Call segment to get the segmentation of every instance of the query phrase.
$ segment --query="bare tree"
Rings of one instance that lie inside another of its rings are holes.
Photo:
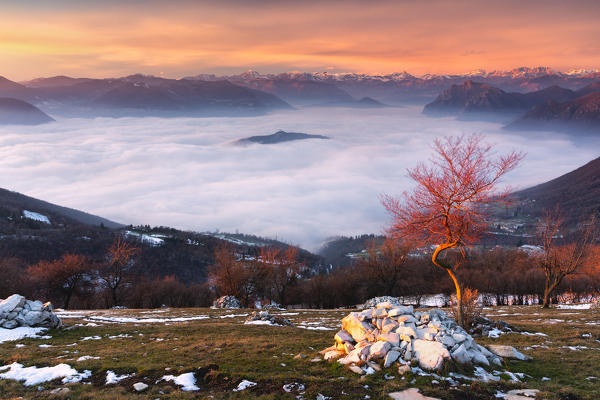
[[[368,256],[358,262],[358,267],[364,274],[366,279],[373,281],[381,295],[392,295],[393,290],[398,284],[404,270],[410,248],[402,242],[388,238],[378,247],[375,241],[371,242],[367,250]]]
[[[99,278],[110,293],[113,305],[114,306],[118,305],[118,293],[130,267],[131,267],[134,256],[138,253],[139,249],[132,246],[119,236],[108,250],[107,258],[104,264],[99,270]]]
[[[592,217],[569,240],[565,238],[565,220],[558,206],[551,210],[546,210],[538,235],[544,252],[539,259],[538,266],[545,273],[543,308],[548,308],[550,297],[566,276],[575,274],[581,268],[596,258],[593,248],[598,236],[598,224],[596,218]]]
[[[457,137],[448,137],[434,140],[434,156],[428,165],[421,163],[407,173],[417,183],[416,188],[399,199],[386,195],[381,199],[384,205],[393,218],[393,223],[389,231],[392,237],[413,240],[419,245],[435,246],[431,259],[434,265],[446,271],[454,283],[458,306],[457,315],[459,324],[464,325],[462,313],[462,286],[456,273],[460,263],[449,263],[439,257],[449,249],[458,249],[463,256],[465,248],[478,240],[487,227],[487,211],[492,203],[505,200],[509,190],[499,193],[495,189],[501,177],[518,165],[524,155],[514,151],[506,155],[496,156],[490,145],[483,143],[483,137],[479,135],[463,136]]]
[[[90,275],[92,267],[92,265],[86,257],[74,254],[65,254],[59,259],[51,262],[43,261],[29,267],[27,272],[30,277],[35,283],[49,292],[48,294],[62,296],[63,302],[62,307],[67,309],[73,296],[85,280],[86,275]]]

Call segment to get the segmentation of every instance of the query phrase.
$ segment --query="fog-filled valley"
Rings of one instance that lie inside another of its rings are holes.
[[[122,223],[164,225],[195,231],[238,231],[276,238],[314,250],[329,236],[382,232],[389,220],[378,198],[383,193],[397,195],[411,186],[405,170],[430,157],[432,139],[439,136],[482,133],[500,154],[514,148],[528,153],[521,166],[505,178],[504,183],[518,189],[547,181],[572,170],[597,157],[600,139],[545,131],[525,132],[504,130],[501,123],[463,120],[453,117],[433,118],[422,114],[422,105],[371,109],[332,107],[304,108],[274,112],[263,116],[232,118],[57,118],[56,122],[33,127],[8,125],[0,127],[0,187],[99,215]],[[327,136],[330,140],[307,139],[274,144],[233,145],[237,140],[251,136],[270,135],[281,130]]]

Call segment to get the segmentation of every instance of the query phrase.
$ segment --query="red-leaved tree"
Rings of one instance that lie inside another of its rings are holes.
[[[478,241],[488,224],[487,218],[490,205],[496,202],[506,201],[508,190],[499,193],[496,189],[500,178],[518,165],[524,155],[515,151],[505,155],[496,155],[490,145],[485,143],[481,135],[458,136],[435,139],[433,147],[434,153],[428,164],[420,163],[415,168],[408,171],[409,177],[417,183],[413,191],[405,193],[400,199],[387,195],[382,196],[382,203],[394,219],[389,231],[393,238],[414,241],[419,246],[436,246],[431,259],[434,265],[446,271],[454,283],[457,301],[456,316],[460,325],[464,325],[463,312],[462,285],[455,271],[460,265],[461,256],[451,262],[441,257],[444,252],[455,248],[464,258],[466,247]]]

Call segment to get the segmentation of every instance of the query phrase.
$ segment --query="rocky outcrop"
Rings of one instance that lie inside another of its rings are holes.
[[[474,364],[486,366],[501,365],[501,357],[476,343],[472,337],[441,309],[434,309],[416,313],[411,306],[401,306],[393,305],[388,302],[383,302],[360,312],[352,312],[342,319],[342,329],[334,335],[335,344],[321,352],[326,360],[337,360],[342,364],[348,365],[351,370],[361,374],[399,364],[399,371],[406,371],[408,364],[414,363],[427,370],[440,370],[446,361],[451,360],[460,364]]]
[[[219,298],[213,302],[213,308],[237,309],[241,308],[241,305],[238,299],[233,296],[229,296],[227,295]]]
[[[61,321],[53,311],[52,304],[48,302],[44,304],[40,301],[31,301],[18,294],[14,294],[9,297],[0,301],[0,327],[8,329],[12,329],[20,326],[33,327],[58,328],[62,325]]]

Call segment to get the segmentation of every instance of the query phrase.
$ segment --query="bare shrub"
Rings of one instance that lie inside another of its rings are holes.
[[[463,308],[462,313],[464,321],[464,327],[467,328],[472,326],[477,317],[481,316],[482,306],[478,301],[479,294],[478,290],[465,287],[462,296]],[[451,302],[451,314],[456,320],[459,310],[459,304],[455,295],[452,295]]]

